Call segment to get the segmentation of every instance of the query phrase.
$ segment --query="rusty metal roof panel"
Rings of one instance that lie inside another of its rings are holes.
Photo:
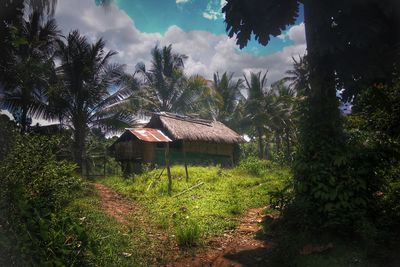
[[[136,129],[126,129],[128,130],[139,139],[146,142],[171,142],[173,141],[160,130],[151,128],[138,128]]]

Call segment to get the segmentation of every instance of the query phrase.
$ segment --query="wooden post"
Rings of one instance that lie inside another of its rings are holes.
[[[172,189],[172,181],[170,169],[170,165],[169,144],[167,141],[165,149],[165,161],[167,170],[168,180],[168,194],[171,195]]]
[[[184,163],[186,175],[186,182],[188,182],[189,181],[189,177],[187,165],[187,161],[186,152],[185,143],[183,140],[183,149],[184,159]]]
[[[103,173],[105,179],[106,176],[106,161],[107,163],[106,158],[106,152],[104,153],[103,164],[104,164],[103,167]]]

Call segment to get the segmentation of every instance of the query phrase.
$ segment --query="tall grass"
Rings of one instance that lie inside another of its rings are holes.
[[[200,244],[201,232],[199,225],[194,221],[190,219],[187,223],[178,226],[176,231],[176,235],[177,243],[180,247],[189,248],[194,247]]]
[[[261,175],[257,176],[242,168],[224,169],[217,166],[201,167],[189,166],[189,182],[185,182],[185,170],[183,166],[174,166],[171,170],[173,181],[172,197],[167,194],[167,178],[165,173],[158,179],[161,170],[157,169],[147,172],[132,179],[125,179],[118,177],[111,177],[100,181],[129,198],[142,204],[149,210],[152,223],[172,234],[179,232],[184,236],[185,228],[188,218],[196,223],[202,231],[202,237],[223,233],[225,230],[234,228],[238,222],[238,218],[246,209],[264,206],[269,203],[269,192],[282,188],[284,181],[290,179],[291,175],[287,169],[277,168],[272,168]],[[178,196],[178,194],[200,182],[205,184]],[[188,232],[194,230],[189,228]]]

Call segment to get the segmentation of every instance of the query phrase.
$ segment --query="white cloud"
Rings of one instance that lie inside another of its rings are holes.
[[[288,31],[284,32],[277,36],[277,38],[281,39],[284,43],[285,42],[288,40],[290,40],[297,44],[305,43],[305,26],[303,22],[298,25],[295,25],[291,27]]]
[[[293,26],[289,29],[288,34],[289,39],[293,41],[295,43],[304,43],[306,42],[305,37],[305,25],[303,22],[298,25]]]
[[[189,2],[192,0],[176,0],[176,4],[184,4]]]
[[[243,72],[269,70],[268,77],[269,81],[273,82],[283,77],[285,71],[292,67],[292,56],[303,55],[305,51],[305,38],[301,36],[302,30],[304,35],[304,25],[297,25],[292,27],[287,34],[294,44],[286,47],[281,51],[270,55],[263,56],[239,52],[234,39],[230,39],[224,34],[218,35],[205,31],[192,31],[186,32],[176,26],[171,26],[163,35],[158,33],[144,33],[137,29],[133,20],[122,10],[113,4],[106,10],[95,5],[93,0],[72,0],[68,1],[59,1],[56,13],[56,18],[63,33],[67,35],[70,30],[79,29],[81,33],[87,35],[89,39],[94,41],[102,36],[106,41],[107,48],[120,52],[114,59],[119,62],[126,64],[128,71],[133,72],[135,65],[139,62],[150,63],[151,59],[150,51],[156,44],[163,45],[173,44],[173,51],[188,55],[188,59],[185,63],[185,70],[188,75],[198,74],[203,75],[208,79],[212,78],[213,73],[217,71],[222,72],[226,71],[235,72],[235,77],[242,77]],[[222,5],[224,1],[217,0],[218,6]]]
[[[202,14],[204,18],[211,20],[215,20],[219,19],[224,18],[224,14],[222,12],[222,7],[226,4],[226,0],[210,0],[207,5],[206,9]]]

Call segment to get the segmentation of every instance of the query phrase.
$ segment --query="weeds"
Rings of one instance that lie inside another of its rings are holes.
[[[177,242],[179,246],[185,248],[189,248],[197,246],[200,244],[201,235],[201,231],[199,226],[195,221],[191,220],[189,220],[186,224],[178,226],[176,232],[176,236]]]
[[[290,178],[290,172],[285,169],[271,168],[269,172],[261,176],[255,176],[240,168],[226,169],[211,166],[207,167],[199,167],[189,166],[189,172],[190,178],[189,182],[185,182],[185,170],[183,166],[174,166],[171,170],[174,177],[172,194],[176,195],[201,181],[205,183],[202,186],[189,191],[177,197],[169,197],[166,191],[167,185],[167,178],[165,173],[159,177],[161,170],[156,169],[135,177],[135,180],[128,180],[118,177],[111,177],[100,181],[123,195],[144,205],[149,211],[152,221],[162,229],[174,234],[178,231],[178,226],[187,226],[187,216],[196,223],[202,231],[201,238],[223,233],[225,230],[234,228],[238,222],[237,218],[244,211],[250,208],[264,206],[269,203],[269,192],[283,188],[284,182]],[[148,185],[159,176],[150,186]],[[180,233],[185,231],[181,228]]]

